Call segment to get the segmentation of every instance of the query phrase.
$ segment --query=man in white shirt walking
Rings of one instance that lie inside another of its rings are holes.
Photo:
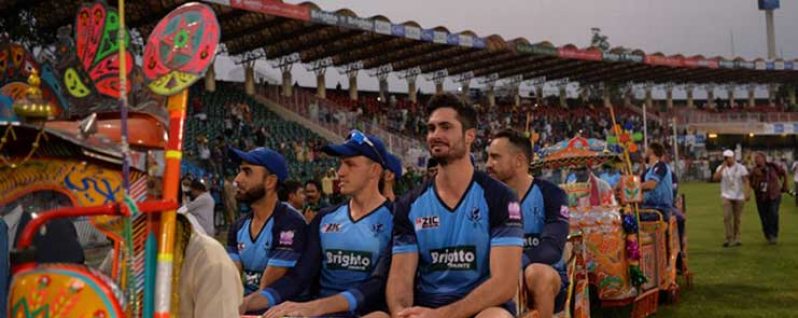
[[[723,201],[725,232],[725,240],[724,247],[735,246],[741,245],[740,236],[740,226],[741,216],[744,205],[750,198],[750,188],[748,178],[748,171],[744,166],[736,162],[734,152],[730,150],[723,151],[724,161],[716,170],[712,180],[721,182],[721,197]]]

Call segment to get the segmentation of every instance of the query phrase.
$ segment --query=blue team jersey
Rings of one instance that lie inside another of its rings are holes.
[[[387,276],[390,253],[390,244],[393,225],[392,205],[387,202],[355,221],[352,219],[348,203],[324,209],[314,218],[309,227],[307,244],[304,254],[295,268],[285,276],[263,291],[262,295],[268,299],[271,306],[296,298],[306,289],[310,289],[315,299],[340,294],[348,301],[350,313],[367,313],[375,309],[385,310],[381,306],[384,302],[384,287]]]
[[[543,179],[536,178],[521,201],[521,209],[523,213],[524,249],[522,268],[532,263],[543,263],[553,266],[564,280],[567,277],[565,263],[561,256],[567,237],[569,229],[569,211],[566,193],[556,185]]]
[[[643,206],[649,208],[653,208],[662,211],[665,215],[669,215],[671,208],[672,210],[674,199],[674,194],[672,174],[670,167],[665,163],[660,161],[655,164],[646,170],[643,177],[643,181],[656,181],[657,185],[653,190],[645,192]]]
[[[278,203],[274,211],[259,233],[251,233],[252,215],[243,217],[232,226],[228,232],[227,251],[232,260],[241,264],[243,269],[245,294],[251,293],[259,289],[260,281],[263,273],[267,266],[290,268],[295,265],[305,245],[306,231],[307,224],[302,215],[296,210],[284,203]]]
[[[522,217],[520,206],[514,193],[504,185],[481,172],[475,172],[471,182],[459,203],[452,209],[446,206],[438,196],[433,181],[429,181],[400,200],[396,205],[393,254],[418,253],[419,258],[415,297],[427,303],[440,304],[464,297],[490,276],[490,247],[511,246],[523,247]]]

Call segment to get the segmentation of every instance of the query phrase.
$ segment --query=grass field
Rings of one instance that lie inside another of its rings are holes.
[[[721,203],[718,184],[690,183],[681,186],[680,191],[686,194],[688,207],[687,227],[689,260],[688,265],[694,276],[693,289],[683,289],[679,302],[672,306],[661,306],[656,317],[798,317],[798,212],[792,196],[783,196],[780,214],[780,224],[779,245],[767,245],[763,237],[754,200],[746,204],[742,222],[742,237],[743,245],[739,247],[723,248],[724,234]]]

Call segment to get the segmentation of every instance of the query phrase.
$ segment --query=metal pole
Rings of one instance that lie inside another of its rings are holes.
[[[648,145],[647,125],[647,103],[643,103],[643,124],[644,144],[644,149],[647,149]]]
[[[681,179],[681,177],[679,167],[679,158],[678,145],[678,141],[677,120],[675,116],[672,119],[673,135],[674,163],[674,170],[677,176]]]

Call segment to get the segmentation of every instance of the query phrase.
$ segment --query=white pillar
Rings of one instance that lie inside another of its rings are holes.
[[[254,95],[255,93],[254,67],[254,64],[249,64],[245,66],[245,91],[247,95]]]

